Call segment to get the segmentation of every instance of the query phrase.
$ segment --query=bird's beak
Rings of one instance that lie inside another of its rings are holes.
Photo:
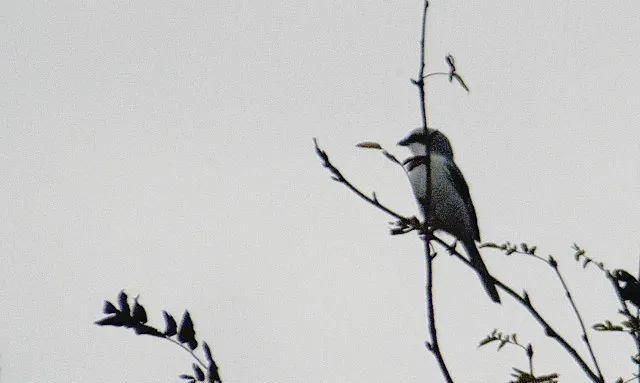
[[[407,137],[405,138],[404,138],[397,143],[397,145],[402,146],[407,146],[409,145],[408,141],[408,137]]]

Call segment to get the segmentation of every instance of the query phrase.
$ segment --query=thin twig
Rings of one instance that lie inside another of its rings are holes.
[[[558,264],[554,259],[552,263],[550,259],[547,263],[553,268],[556,274],[562,285],[568,299],[571,305],[580,325],[583,334],[582,338],[586,345],[589,353],[599,377],[600,381],[604,383],[604,378],[594,352],[585,327],[584,322],[580,313],[574,301],[566,283],[564,279],[559,270]]]
[[[313,140],[316,152],[323,162],[323,166],[327,168],[332,174],[334,180],[343,184],[353,192],[360,197],[371,204],[404,223],[409,223],[411,220],[391,210],[379,202],[377,198],[367,196],[363,193],[347,180],[335,166],[331,163],[327,154],[319,147],[316,139],[314,138]]]
[[[182,348],[190,354],[203,368],[207,369],[207,365],[191,350],[185,346],[181,343],[167,336],[164,336],[163,339],[165,339],[177,345]]]
[[[447,72],[433,72],[424,76],[424,79],[426,79],[433,76],[438,76],[442,75],[445,76],[449,76],[449,73]]]
[[[489,274],[494,283],[526,308],[544,329],[546,335],[556,340],[574,359],[591,380],[596,383],[602,383],[603,381],[599,376],[597,376],[575,349],[555,330],[551,326],[532,305],[530,298],[525,290],[522,296],[513,290],[513,289]],[[470,267],[473,267],[470,262],[455,249],[451,247],[444,241],[434,236],[434,240],[446,248],[453,255],[454,255]]]
[[[522,251],[515,248],[513,252],[519,254],[532,257],[550,266],[554,271],[561,284],[567,298],[572,308],[579,323],[582,333],[582,338],[586,345],[590,356],[597,372],[600,382],[604,383],[604,378],[590,341],[588,335],[584,322],[566,282],[559,269],[558,262],[552,257],[550,255],[548,260],[534,253],[534,251]]]

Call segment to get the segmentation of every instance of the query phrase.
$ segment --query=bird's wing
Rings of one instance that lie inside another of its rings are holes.
[[[458,193],[463,199],[464,201],[471,219],[473,232],[473,239],[480,242],[480,234],[475,209],[470,194],[468,186],[464,178],[462,173],[453,161],[447,161],[448,173],[455,188]]]

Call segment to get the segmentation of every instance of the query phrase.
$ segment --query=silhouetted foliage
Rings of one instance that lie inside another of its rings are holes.
[[[178,376],[188,383],[202,382],[215,383],[221,383],[217,365],[213,358],[210,347],[206,342],[202,342],[202,349],[205,358],[203,362],[194,352],[198,346],[194,324],[188,311],[184,312],[179,328],[173,316],[166,311],[162,310],[166,329],[162,331],[146,324],[148,320],[146,310],[138,301],[138,297],[134,298],[133,307],[130,307],[127,294],[122,290],[118,297],[118,308],[109,301],[105,301],[103,311],[107,316],[95,322],[96,325],[132,328],[137,335],[148,335],[159,338],[165,339],[179,346],[189,353],[197,361],[192,364],[193,375],[189,374],[182,374]]]

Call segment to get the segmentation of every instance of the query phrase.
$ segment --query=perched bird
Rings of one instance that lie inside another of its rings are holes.
[[[636,307],[640,308],[640,282],[632,275],[624,270],[619,269],[613,271],[612,275],[616,282],[617,287],[621,298],[626,301],[631,301]]]
[[[475,210],[470,195],[468,186],[461,172],[454,161],[452,147],[446,136],[438,130],[428,129],[428,137],[422,128],[413,130],[397,144],[409,148],[414,156],[407,160],[405,164],[414,193],[420,206],[424,208],[426,201],[426,145],[429,138],[430,154],[431,193],[428,222],[430,226],[437,230],[442,230],[457,238],[463,245],[469,257],[471,264],[478,274],[487,292],[493,301],[497,303],[501,302],[497,290],[476,246],[475,241],[480,241],[480,235]]]

